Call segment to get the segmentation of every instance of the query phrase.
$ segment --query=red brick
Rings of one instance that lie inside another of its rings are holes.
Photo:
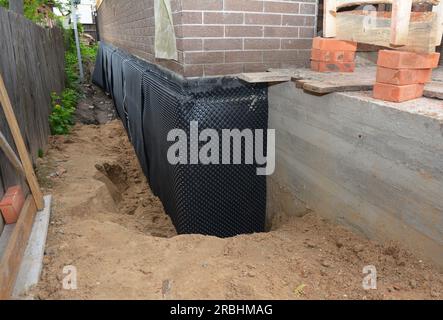
[[[243,24],[244,20],[244,14],[242,13],[235,13],[213,12],[205,12],[204,15],[204,23],[207,24]]]
[[[283,15],[282,18],[282,25],[285,26],[305,26],[307,25],[306,16],[296,15]]]
[[[185,65],[184,68],[184,76],[187,77],[200,77],[204,75],[204,66],[202,65]]]
[[[244,48],[245,50],[256,49],[268,49],[266,50],[275,49],[280,49],[280,40],[278,39],[245,39],[244,42]]]
[[[6,224],[13,224],[17,222],[19,216],[24,204],[25,199],[21,187],[17,186],[8,189],[1,202],[0,203],[0,209]]]
[[[424,84],[414,84],[410,85],[398,86],[390,84],[376,83],[374,87],[374,98],[381,100],[393,102],[402,102],[415,99],[423,96],[424,88]]]
[[[227,11],[232,11],[251,12],[262,12],[263,10],[263,1],[247,0],[225,0],[224,3],[224,10]]]
[[[331,38],[327,38],[315,37],[313,40],[313,49],[327,50],[336,51],[356,51],[357,49],[357,43],[355,42],[338,40]]]
[[[208,51],[221,50],[241,50],[243,47],[243,41],[244,40],[236,38],[238,39],[205,39],[204,42],[204,50]]]
[[[354,62],[356,53],[355,51],[330,51],[324,50],[314,49],[313,48],[311,57],[313,61],[334,62]]]
[[[315,15],[316,13],[315,7],[316,8],[315,4],[301,4],[300,9],[300,13],[302,14],[306,14]]]
[[[264,4],[264,11],[267,12],[277,13],[294,14],[298,14],[300,9],[300,3],[285,2],[269,1],[265,1]]]
[[[284,27],[278,26],[280,27],[265,27],[264,30],[264,37],[269,37],[288,38],[297,38],[299,34],[299,28],[297,27],[283,26]]]
[[[282,23],[282,19],[281,15],[275,14],[245,14],[245,24],[262,25],[281,25]]]
[[[226,26],[225,29],[225,36],[228,37],[262,37],[264,28],[263,26]]]
[[[243,69],[243,64],[212,64],[210,65],[205,65],[204,68],[204,72],[205,76],[226,75],[238,74],[243,72],[244,68]]]
[[[177,39],[177,49],[181,51],[188,51],[186,52],[195,51],[202,51],[203,49],[203,40],[201,39]]]
[[[174,15],[174,18],[177,14],[182,19],[181,23],[184,24],[202,24],[203,21],[202,14],[201,12],[182,12]],[[175,23],[178,24],[180,23]]]
[[[336,62],[334,63],[330,62],[312,61],[311,64],[311,68],[313,71],[322,72],[345,72],[347,73],[354,72],[355,68],[355,62],[346,62],[342,63],[340,62]]]
[[[315,35],[315,28],[309,27],[300,27],[299,30],[299,37],[302,38],[313,38]]]
[[[185,38],[187,37],[191,38],[200,37],[223,37],[224,35],[224,27],[222,26],[207,26],[203,25],[199,26],[195,25],[185,25],[183,26],[182,27],[183,37]]]
[[[202,64],[219,63],[224,61],[224,52],[186,52],[185,55],[185,63],[188,64]]]
[[[282,39],[281,43],[282,49],[298,49],[302,50],[305,49],[309,49],[309,51],[312,47],[312,39]]]
[[[380,83],[390,84],[397,85],[424,84],[430,82],[432,78],[432,69],[393,69],[381,67],[378,67],[377,71],[377,75],[376,82]]]
[[[223,0],[182,0],[182,9],[185,10],[200,10],[204,11],[213,10],[223,10]]]
[[[385,50],[380,50],[378,57],[378,66],[390,68],[395,69],[432,69],[438,67],[440,53],[432,53],[426,54],[410,52],[403,51]]]
[[[263,60],[263,52],[261,51],[229,51],[225,53],[225,61],[226,63],[237,62],[262,62]]]

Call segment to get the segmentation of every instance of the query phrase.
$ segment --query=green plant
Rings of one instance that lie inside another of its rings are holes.
[[[25,17],[34,22],[38,23],[43,22],[46,18],[50,18],[55,20],[59,17],[56,17],[52,10],[38,10],[44,8],[48,8],[55,7],[61,9],[65,7],[64,3],[58,0],[24,0],[24,13]],[[0,0],[0,6],[8,8],[9,6],[9,0]]]
[[[39,148],[38,151],[38,158],[43,158],[44,157],[44,153],[43,149]]]
[[[49,117],[49,122],[52,135],[61,135],[68,134],[73,124],[74,124],[73,117],[75,110],[79,97],[79,95],[75,89],[70,88],[66,88],[60,96],[55,93],[51,94],[52,102],[52,112]]]
[[[65,44],[65,65],[66,87],[59,96],[55,93],[51,94],[52,102],[52,108],[49,120],[52,135],[59,135],[68,134],[70,129],[74,123],[73,118],[76,106],[80,97],[79,93],[80,89],[78,63],[75,39],[73,29],[63,29],[64,40]],[[64,16],[70,13],[70,6],[69,2],[58,0],[24,0],[24,6],[25,16],[29,19],[37,23],[42,22],[47,18],[55,20],[58,27],[63,28],[62,20],[54,15],[52,11],[47,9],[53,7],[57,7]],[[81,42],[80,47],[83,59],[85,63],[95,63],[98,47],[97,45],[89,46]],[[0,0],[0,6],[9,7],[9,0]],[[81,35],[84,31],[83,26],[79,22],[78,30]]]
[[[97,55],[98,49],[98,45],[96,44],[89,46],[82,43],[81,44],[81,53],[84,60],[88,62],[95,63],[95,60]]]

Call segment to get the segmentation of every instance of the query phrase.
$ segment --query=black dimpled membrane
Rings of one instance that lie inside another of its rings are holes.
[[[257,164],[249,165],[170,165],[167,159],[167,152],[172,143],[167,141],[167,136],[171,129],[183,129],[189,135],[190,121],[198,121],[200,131],[208,128],[218,130],[221,138],[221,129],[267,129],[268,119],[268,103],[267,86],[262,84],[247,84],[235,78],[229,77],[186,79],[165,69],[132,56],[108,44],[101,42],[93,78],[93,82],[111,94],[114,100],[118,114],[124,124],[152,190],[161,200],[167,213],[171,218],[179,234],[200,234],[221,237],[227,237],[264,231],[266,211],[266,177],[257,175]],[[220,163],[222,154],[220,149]]]

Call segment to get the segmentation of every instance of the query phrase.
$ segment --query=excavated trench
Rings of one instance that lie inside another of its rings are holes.
[[[127,134],[119,119],[100,124],[77,124],[68,137],[52,137],[49,151],[39,163],[37,171],[45,193],[53,195],[54,201],[44,261],[42,281],[31,293],[38,299],[433,299],[442,297],[443,277],[438,270],[410,254],[396,243],[383,244],[371,242],[323,219],[312,212],[303,217],[286,219],[274,231],[223,239],[196,235],[178,236],[159,199],[152,193]],[[378,290],[366,291],[362,288],[362,268],[367,265],[376,265],[379,272]],[[64,271],[65,266],[75,266],[78,275],[77,290],[63,290]],[[92,97],[86,99],[85,103],[96,106],[113,104],[98,88],[91,87]]]

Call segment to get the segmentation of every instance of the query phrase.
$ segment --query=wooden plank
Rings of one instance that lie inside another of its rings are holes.
[[[336,0],[324,0],[324,6],[323,27],[323,37],[327,38],[332,37],[336,37],[337,33],[336,14],[337,16],[337,5]]]
[[[8,159],[15,168],[18,171],[24,175],[24,170],[22,165],[20,161],[12,148],[7,141],[4,135],[0,131],[0,148],[4,153]]]
[[[317,94],[327,94],[335,92],[342,92],[363,91],[367,91],[372,90],[374,85],[374,81],[363,80],[360,82],[348,81],[344,81],[336,83],[331,83],[319,81],[306,81],[303,85],[303,89],[310,92]]]
[[[425,13],[412,13],[411,17],[411,21],[409,25],[409,35],[407,44],[401,47],[391,45],[391,21],[390,17],[381,12],[376,12],[377,16],[376,23],[369,28],[364,24],[367,18],[363,11],[351,11],[347,12],[341,12],[337,14],[337,39],[353,41],[390,48],[398,50],[427,53],[431,52],[435,52],[435,36],[437,31],[436,14],[431,12]]]
[[[37,210],[33,197],[29,196],[26,200],[18,221],[15,226],[4,253],[3,254],[0,261],[0,300],[5,300],[10,299],[23,257],[32,229],[34,220]]]
[[[38,210],[42,210],[44,207],[44,202],[43,195],[40,189],[33,167],[33,165],[30,158],[24,141],[21,133],[20,128],[18,123],[2,77],[0,74],[0,101],[12,134],[24,169],[26,178],[34,198]]]
[[[430,83],[425,86],[424,96],[430,98],[434,98],[443,100],[443,82],[439,82],[435,81]]]
[[[279,72],[259,72],[255,73],[243,73],[238,76],[238,78],[249,83],[262,83],[283,82],[287,82],[291,80],[291,78],[289,75]]]
[[[392,7],[391,30],[391,39],[390,44],[396,46],[403,46],[408,44],[409,32],[409,26],[411,18],[412,0],[393,0]]]

